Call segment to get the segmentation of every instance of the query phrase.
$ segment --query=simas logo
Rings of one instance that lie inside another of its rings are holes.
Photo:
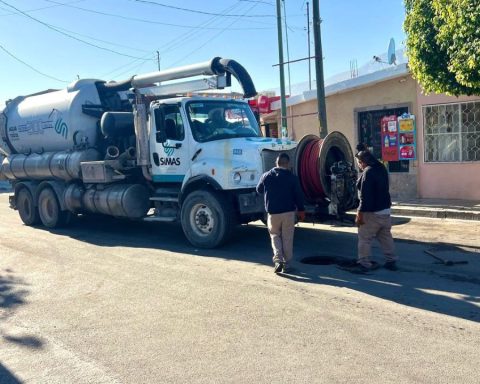
[[[66,123],[61,119],[60,119],[56,121],[54,128],[56,133],[57,133],[66,139],[67,139],[68,133],[68,127]]]
[[[173,154],[175,150],[175,148],[173,147],[164,147],[164,151],[167,156],[171,157]]]
[[[49,117],[50,118],[54,121],[55,121],[54,128],[55,132],[60,135],[66,139],[67,139],[68,135],[68,128],[67,124],[63,121],[62,117],[62,113],[58,110],[54,108],[50,114]]]
[[[159,159],[160,161],[160,165],[173,165],[178,166],[181,164],[180,160],[181,159],[177,157],[177,158],[170,157],[164,158],[163,157]]]
[[[179,157],[172,157],[174,153],[175,149],[174,147],[165,147],[164,150],[165,154],[169,157],[162,157],[159,159],[160,163],[160,165],[173,165],[178,166],[181,164],[180,159]]]

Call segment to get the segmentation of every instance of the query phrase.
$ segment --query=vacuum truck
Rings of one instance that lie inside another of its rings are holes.
[[[122,82],[110,82],[94,79],[79,79],[62,90],[50,90],[9,100],[0,114],[0,152],[5,156],[0,169],[0,176],[9,180],[14,191],[9,200],[11,208],[17,210],[23,223],[30,226],[42,225],[50,229],[66,225],[74,215],[100,214],[135,220],[166,222],[179,221],[186,237],[193,246],[207,248],[217,247],[227,240],[236,226],[264,218],[263,198],[254,191],[261,174],[272,168],[279,153],[287,152],[292,160],[293,170],[299,176],[308,204],[308,215],[313,218],[323,212],[338,215],[355,206],[356,198],[353,155],[347,140],[341,133],[333,132],[323,140],[314,135],[306,136],[298,143],[286,138],[281,139],[262,137],[258,122],[245,100],[195,96],[195,92],[208,89],[222,89],[231,85],[233,76],[242,88],[245,99],[256,96],[255,87],[246,69],[234,60],[215,58],[207,62],[134,76]]]

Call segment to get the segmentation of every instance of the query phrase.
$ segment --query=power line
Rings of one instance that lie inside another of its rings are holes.
[[[178,48],[182,47],[182,43],[188,40],[191,36],[195,36],[196,38],[200,36],[196,31],[198,29],[202,30],[204,26],[210,25],[216,22],[219,16],[214,16],[203,22],[198,24],[196,28],[192,30],[187,32],[182,35],[175,38],[169,42],[158,48],[163,50],[162,54],[164,54],[164,51],[167,50],[170,52]],[[228,7],[221,11],[221,14],[226,14],[236,8],[240,5],[240,1],[237,1],[236,3]],[[222,26],[221,30],[222,32],[224,28]]]
[[[114,46],[116,46],[133,50],[141,52],[149,52],[149,51],[142,49],[121,44],[116,43],[109,41],[101,39],[88,35],[83,34],[63,28],[49,23],[44,23],[49,25],[49,26],[57,29],[63,31],[76,35],[84,37],[92,40],[101,42]],[[37,10],[54,7],[57,7],[57,4],[52,6],[41,8],[37,8],[36,11]],[[12,12],[8,14],[11,15],[22,15],[21,13],[17,12]],[[23,11],[26,13],[31,12],[36,10],[34,10],[31,10],[27,11]],[[77,0],[74,2],[85,1],[83,0]],[[2,9],[1,6],[0,9]]]
[[[0,44],[0,49],[2,50],[11,57],[34,71],[39,74],[43,76],[54,80],[60,82],[65,83],[69,83],[69,81],[63,80],[44,73],[35,68],[31,65],[22,60],[13,54]]]
[[[61,3],[54,0],[45,0],[45,1],[59,5],[71,8],[80,10],[85,12],[97,14],[105,16],[119,18],[121,19],[150,24],[170,26],[173,27],[191,29],[197,27],[186,25],[176,24],[150,20],[145,19],[126,16],[94,10],[65,3]],[[272,29],[269,27],[257,27],[253,28],[247,27],[241,28],[232,28],[235,30],[246,30],[259,29],[257,30]],[[218,30],[222,28],[214,27],[202,28],[205,29]]]
[[[174,38],[168,42],[157,48],[157,50],[163,49],[162,54],[166,49],[170,52],[176,48],[174,47],[182,47],[182,43],[187,40],[193,35],[198,36],[196,32],[197,29],[205,30],[204,26],[210,25],[218,19],[218,16],[214,16],[205,21],[200,23],[192,29]],[[128,68],[122,72],[115,75],[114,78],[117,78],[121,76],[126,73],[131,72],[139,60],[138,59],[132,61],[113,70],[102,76],[105,77],[110,75],[124,68]],[[236,1],[238,2],[224,9],[221,13],[226,13],[236,8],[240,3],[240,1]]]
[[[214,16],[199,24],[191,30],[177,37],[159,47],[158,50],[162,49],[161,55],[163,55],[165,51],[171,52],[176,49],[183,47],[182,43],[186,41],[193,36],[198,37],[199,35],[196,30],[197,29],[205,30],[204,27],[213,23],[220,17]],[[107,74],[108,75],[117,71],[123,68],[130,68],[114,76],[117,78],[133,69],[135,64],[139,60],[135,60],[122,66]],[[236,1],[238,2],[224,9],[221,13],[226,13],[236,8],[240,3],[240,1]]]
[[[127,73],[131,73],[134,67],[135,68],[138,64],[136,63],[140,60],[142,64],[152,59],[146,56],[142,59],[139,59],[131,61],[128,63],[120,66],[109,72],[104,74],[105,75],[100,76],[101,78],[105,78],[108,76],[113,78],[117,78]],[[121,70],[125,68],[127,68],[127,69],[113,76],[110,75]]]
[[[211,38],[206,42],[187,54],[179,60],[178,60],[172,64],[175,65],[180,62],[182,61],[189,56],[205,46],[206,45],[219,36],[232,25],[240,19],[243,15],[241,15],[231,23],[228,25],[221,31]],[[259,4],[254,4],[243,14],[245,15],[251,10],[257,6]]]
[[[147,50],[129,46],[112,42],[87,35],[83,34],[63,28],[49,24],[50,25],[57,29],[71,33],[75,35],[81,36],[92,40],[102,42],[109,45],[116,46],[145,53],[148,52]]]
[[[265,1],[255,0],[240,0],[238,1],[247,2],[256,3],[269,5],[271,6],[275,6],[275,4]]]
[[[27,10],[24,12],[34,12],[51,8],[56,7],[63,5],[63,4],[60,4],[56,5],[52,5],[39,8],[31,9],[32,10]],[[13,12],[3,9],[4,10],[10,13],[0,15],[0,17],[4,16],[8,16],[13,15],[18,13],[14,12]],[[86,0],[75,0],[67,3],[64,4],[71,4],[76,3],[77,3],[85,1]]]
[[[1,3],[15,10],[20,13],[26,17],[31,19],[39,23],[52,30],[56,31],[56,32],[75,40],[96,48],[116,54],[122,56],[133,58],[138,58],[138,57],[126,54],[104,47],[97,45],[76,37],[68,33],[62,31],[58,29],[47,23],[46,23],[11,5],[2,0],[0,0],[0,4]]]
[[[167,8],[189,12],[198,14],[202,14],[215,16],[230,17],[248,17],[252,18],[261,17],[273,17],[275,16],[270,14],[260,15],[255,15],[235,14],[231,14],[223,15],[225,14],[214,13],[203,11],[185,8],[174,6],[156,2],[157,1],[145,0],[132,0],[132,1],[149,4]]]

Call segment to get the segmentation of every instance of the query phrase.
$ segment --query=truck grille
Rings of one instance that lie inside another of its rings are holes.
[[[261,153],[262,160],[263,172],[269,171],[271,169],[275,167],[275,162],[278,155],[283,152],[287,154],[290,158],[290,167],[293,173],[295,170],[295,153],[296,149],[294,147],[293,149],[281,151],[277,150],[264,149]]]

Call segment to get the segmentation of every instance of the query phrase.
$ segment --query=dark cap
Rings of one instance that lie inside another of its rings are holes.
[[[372,165],[376,163],[377,160],[376,159],[371,152],[367,150],[364,150],[359,152],[354,156],[358,159],[364,163],[368,165]]]

